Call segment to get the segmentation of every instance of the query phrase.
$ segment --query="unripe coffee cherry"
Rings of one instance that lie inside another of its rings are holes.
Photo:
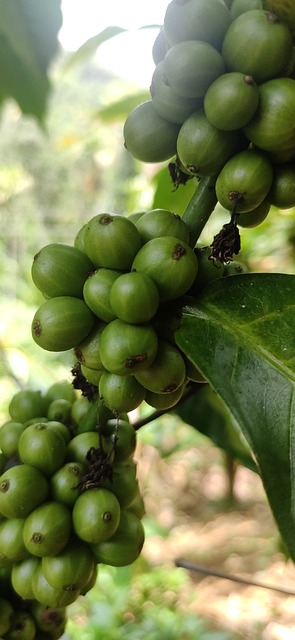
[[[100,342],[102,333],[104,329],[107,325],[105,322],[99,322],[99,320],[88,336],[80,344],[75,347],[74,352],[76,357],[80,363],[90,369],[97,370],[103,370],[104,368],[101,361],[100,354]]]
[[[100,350],[100,354],[101,360],[104,366],[109,372],[121,375],[132,375],[150,366],[156,356],[158,345],[158,340],[156,331],[150,324],[134,325],[124,322],[118,318],[107,325],[101,335]]]
[[[145,388],[138,382],[134,376],[124,376],[112,373],[106,372],[101,375],[99,383],[99,393],[104,402],[107,407],[116,413],[127,412],[131,411],[137,408],[145,398]]]
[[[225,165],[221,171],[216,181],[216,195],[221,205],[226,209],[231,210],[235,207],[235,211],[243,213],[244,212],[250,211],[259,206],[266,197],[271,187],[273,176],[273,171],[272,166],[266,155],[260,151],[247,149],[233,156]],[[259,180],[256,179],[259,175]]]
[[[120,319],[128,323],[135,324],[139,324],[149,322],[155,314],[159,305],[159,293],[156,285],[152,279],[145,273],[135,271],[124,274],[117,278],[110,291],[110,304],[116,316]]]
[[[88,257],[77,248],[61,243],[54,243],[43,247],[34,257],[31,273],[33,281],[36,286],[42,293],[45,297],[68,296],[83,297],[83,286],[86,279],[93,270],[93,266]]]
[[[158,353],[151,366],[146,370],[136,373],[137,380],[149,391],[156,393],[170,393],[182,386],[185,380],[186,373],[186,369],[183,357],[177,347],[163,340],[159,341]]]
[[[193,175],[208,176],[217,174],[228,160],[235,153],[240,141],[240,137],[237,131],[222,131],[211,124],[202,109],[198,109],[185,121],[181,127],[177,140],[177,152],[179,159],[189,173]]]
[[[192,249],[186,243],[171,236],[166,236],[152,239],[144,245],[137,254],[132,265],[132,270],[148,274],[155,282],[159,291],[161,302],[171,300],[181,296],[190,288],[196,276],[198,267],[198,261]]]
[[[219,0],[187,0],[184,2],[181,0],[173,0],[168,4],[164,18],[164,30],[168,41],[170,45],[187,40],[201,40],[209,43],[217,49],[220,48],[225,34],[231,22],[229,11],[225,3]]]
[[[257,9],[243,13],[232,22],[225,36],[222,47],[222,55],[229,71],[238,71],[252,76],[258,84],[279,75],[286,66],[291,55],[292,47],[292,39],[291,34],[286,24],[280,21],[278,17],[270,12]]]
[[[150,92],[154,108],[161,117],[170,122],[178,124],[182,124],[185,120],[202,102],[195,98],[185,97],[178,94],[170,85],[165,73],[164,61],[158,64],[154,71],[150,87]]]
[[[116,316],[113,311],[110,304],[110,291],[113,284],[118,277],[122,275],[122,271],[106,268],[99,268],[93,272],[85,282],[83,290],[84,301],[96,316],[101,320],[108,323],[116,318]]]
[[[158,114],[151,99],[140,104],[134,109],[128,115],[124,125],[124,143],[126,148],[133,157],[143,162],[154,163],[165,161],[175,155],[176,149],[176,142],[179,129],[179,125],[168,121]]]
[[[231,131],[241,128],[247,124],[253,116],[257,108],[259,100],[259,93],[258,88],[252,76],[243,74],[239,72],[231,72],[219,76],[210,86],[205,96],[204,103],[204,110],[207,118],[212,125],[224,131]]]
[[[118,215],[113,215],[106,213],[102,213],[93,217],[86,225],[84,233],[84,245],[87,255],[96,267],[106,267],[110,269],[126,270],[130,268],[133,259],[141,245],[140,235],[136,227],[128,218]]]
[[[90,332],[93,326],[95,318],[90,310],[83,300],[74,297],[66,296],[57,297],[49,299],[39,307],[33,319],[32,326],[32,334],[33,338],[38,345],[44,349],[50,351],[63,351],[71,349],[81,342]]]
[[[222,57],[215,48],[208,43],[192,39],[189,41],[183,41],[171,47],[167,53],[163,62],[164,73],[170,86],[176,93],[185,98],[203,98],[210,84],[219,76],[225,72],[225,66]]]
[[[136,223],[136,225],[140,233],[143,244],[154,238],[164,236],[171,236],[179,239],[189,244],[189,231],[187,226],[180,216],[168,210],[159,208],[157,209],[150,210],[143,214]]]

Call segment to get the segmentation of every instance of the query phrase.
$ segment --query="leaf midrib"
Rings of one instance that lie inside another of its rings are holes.
[[[278,370],[286,377],[295,383],[295,373],[284,362],[276,357],[272,352],[258,344],[253,338],[253,336],[245,331],[242,331],[241,327],[252,325],[260,321],[262,318],[254,320],[242,325],[236,323],[233,329],[232,323],[228,323],[228,316],[217,309],[214,305],[202,302],[199,309],[195,308],[194,314],[190,313],[186,314],[192,316],[194,315],[205,318],[209,323],[217,325],[219,330],[221,329],[234,337],[235,341],[240,344],[243,344],[255,351],[258,355],[262,357]],[[267,318],[276,315],[274,311],[266,315],[262,317]],[[293,308],[292,304],[288,308]],[[283,310],[288,309],[285,306]]]

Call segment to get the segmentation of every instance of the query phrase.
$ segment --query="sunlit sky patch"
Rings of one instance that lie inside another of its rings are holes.
[[[132,30],[127,33],[116,37],[98,48],[97,57],[99,62],[118,75],[145,88],[149,86],[154,64],[151,51],[158,29],[153,29],[138,31],[139,27],[150,24],[162,25],[168,0],[78,0],[62,0],[63,24],[59,36],[62,46],[69,51],[75,51],[89,38],[97,34],[111,24]]]

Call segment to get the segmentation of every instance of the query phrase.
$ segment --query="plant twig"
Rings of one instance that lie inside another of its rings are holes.
[[[190,232],[190,243],[193,248],[215,207],[217,202],[217,199],[215,189],[216,176],[209,176],[211,177],[203,176],[200,180],[192,197],[183,214],[182,218],[185,222]]]
[[[248,580],[239,576],[229,574],[215,570],[210,569],[200,565],[195,564],[183,559],[177,559],[174,564],[178,567],[183,568],[209,576],[215,577],[232,581],[250,586],[254,586],[274,591],[288,595],[295,596],[295,591],[286,589],[282,587],[267,584],[252,580]]]
[[[161,410],[156,410],[149,415],[139,419],[133,423],[134,430],[137,430],[143,426],[151,422],[168,413],[173,412],[176,408],[190,397],[196,394],[205,384],[190,383],[187,387],[186,391],[183,394],[181,398],[178,403],[169,409]]]

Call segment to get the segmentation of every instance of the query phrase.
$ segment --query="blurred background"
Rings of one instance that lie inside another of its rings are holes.
[[[31,338],[31,322],[37,306],[44,300],[32,283],[30,274],[33,257],[44,245],[54,241],[73,244],[76,234],[86,221],[99,212],[112,212],[126,215],[160,206],[182,214],[192,192],[191,184],[174,191],[165,165],[143,165],[132,158],[124,148],[122,133],[124,121],[131,108],[149,97],[149,86],[153,69],[152,46],[164,17],[167,0],[152,0],[146,2],[110,0],[102,6],[92,0],[62,0],[63,25],[59,33],[59,49],[49,68],[51,88],[43,129],[32,116],[22,114],[15,100],[3,103],[0,122],[0,384],[0,418],[5,422],[11,396],[24,386],[45,389],[54,381],[70,379],[71,353],[58,354],[41,351]],[[253,640],[290,640],[295,631],[295,598],[249,585],[238,585],[230,581],[188,572],[175,566],[175,560],[182,556],[203,565],[291,589],[295,574],[284,555],[260,481],[252,470],[235,462],[204,435],[175,416],[167,414],[138,431],[138,475],[146,506],[146,541],[141,558],[129,567],[118,569],[101,566],[97,587],[69,608],[69,621],[66,636],[69,640],[119,639],[140,640],[230,640],[246,638]],[[295,211],[272,209],[265,222],[257,228],[241,230],[243,260],[252,271],[294,272]],[[200,238],[207,245],[229,216],[218,206]],[[109,26],[122,27],[122,32],[99,45],[96,36]]]

